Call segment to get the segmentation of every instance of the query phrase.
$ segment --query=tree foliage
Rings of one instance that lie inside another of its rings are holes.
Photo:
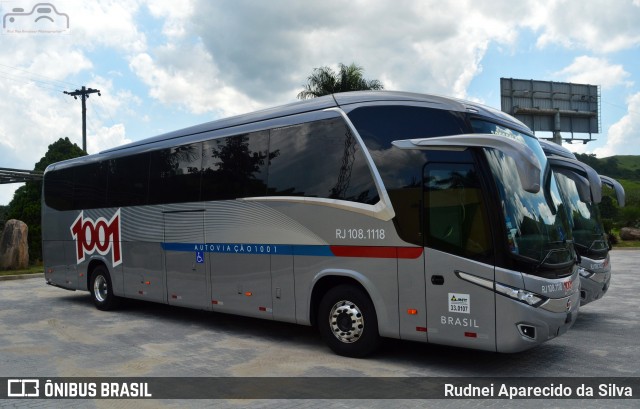
[[[613,227],[637,227],[640,223],[640,191],[638,190],[636,181],[640,180],[640,169],[638,166],[640,159],[636,157],[619,156],[619,157],[614,156],[605,158],[597,158],[595,154],[576,154],[577,159],[587,164],[596,170],[599,174],[609,176],[619,180],[625,186],[626,200],[626,206],[623,208],[619,208],[614,197],[614,193],[612,189],[603,189],[603,196],[602,201],[599,205],[600,212],[607,232],[610,233]]]
[[[379,90],[383,89],[382,83],[377,80],[366,80],[363,76],[364,68],[353,63],[348,66],[340,63],[338,72],[327,66],[315,68],[312,74],[308,77],[308,81],[303,90],[297,96],[298,99],[308,99],[343,92],[365,90]]]
[[[5,223],[7,219],[6,215],[7,215],[8,206],[0,205],[0,232],[3,230],[4,226]]]
[[[42,181],[31,181],[25,183],[25,185],[17,189],[12,200],[8,206],[6,220],[13,219],[20,220],[27,224],[29,229],[28,234],[28,240],[30,261],[36,261],[42,259],[41,236],[41,217]],[[67,138],[60,138],[59,140],[50,145],[44,157],[40,161],[35,164],[34,170],[39,171],[44,171],[48,165],[64,160],[86,155],[83,150]]]
[[[576,158],[580,161],[590,166],[598,172],[598,174],[605,175],[614,178],[619,179],[636,180],[640,179],[640,169],[633,169],[622,166],[620,160],[616,156],[598,159],[595,154],[582,154],[576,153]]]

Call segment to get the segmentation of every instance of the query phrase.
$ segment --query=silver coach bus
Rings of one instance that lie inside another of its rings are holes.
[[[98,309],[113,309],[120,298],[134,298],[181,306],[316,326],[332,350],[344,356],[363,356],[375,350],[381,336],[501,352],[516,352],[536,346],[565,332],[575,321],[579,306],[579,281],[570,228],[557,186],[540,145],[526,125],[499,111],[466,101],[418,94],[378,91],[337,94],[199,125],[49,166],[44,174],[42,223],[46,283],[71,290],[89,290]]]
[[[610,286],[611,272],[611,265],[609,252],[611,248],[606,235],[597,205],[601,200],[602,195],[601,188],[602,184],[613,187],[619,206],[624,207],[625,195],[623,187],[615,180],[606,176],[599,175],[589,166],[577,160],[576,156],[566,148],[550,142],[539,140],[541,145],[547,157],[555,176],[572,229],[575,248],[579,257],[581,284],[580,299],[581,305],[585,305],[604,296]]]

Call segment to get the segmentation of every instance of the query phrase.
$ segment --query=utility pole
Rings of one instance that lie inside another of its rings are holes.
[[[72,96],[77,100],[79,95],[81,97],[82,107],[82,147],[85,153],[87,153],[86,142],[86,99],[88,99],[90,94],[94,93],[98,93],[98,96],[101,96],[100,91],[95,89],[90,88],[86,88],[82,85],[81,90],[76,89],[75,91],[70,92],[64,91],[64,95],[65,94]]]

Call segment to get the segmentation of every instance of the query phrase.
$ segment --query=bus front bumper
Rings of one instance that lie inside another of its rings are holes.
[[[566,332],[573,324],[577,317],[580,304],[580,292],[575,291],[572,295],[557,299],[550,299],[540,307],[533,307],[496,294],[496,351],[508,353],[520,352],[541,344]]]

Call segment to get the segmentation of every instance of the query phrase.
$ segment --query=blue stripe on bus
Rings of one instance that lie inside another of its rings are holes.
[[[423,247],[369,246],[292,245],[282,244],[253,244],[231,243],[162,243],[162,247],[165,251],[232,254],[255,255],[285,255],[308,256],[337,257],[386,258],[396,258],[415,259],[423,255]]]
[[[229,243],[162,243],[162,247],[164,251],[192,252],[201,251],[211,253],[258,255],[266,255],[270,254],[277,255],[320,256],[333,257],[333,253],[329,245],[297,245],[275,244],[251,244]]]

